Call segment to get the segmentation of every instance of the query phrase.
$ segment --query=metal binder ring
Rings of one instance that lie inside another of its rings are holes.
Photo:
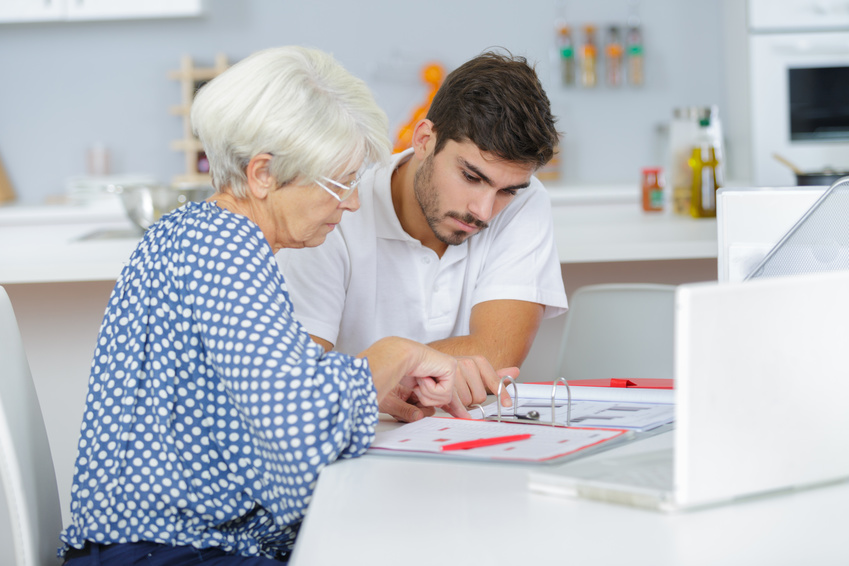
[[[518,418],[517,410],[518,400],[517,386],[514,380],[511,376],[507,375],[502,378],[499,384],[496,401],[497,409],[497,419],[500,423],[502,418],[501,409],[501,394],[506,381],[508,380],[513,387],[513,417]]]
[[[471,406],[470,409],[478,409],[480,410],[482,414],[482,418],[485,419],[486,417],[486,412],[482,405],[476,403]]]
[[[571,404],[572,400],[570,387],[564,376],[553,383],[553,386],[551,396],[551,408],[552,420],[551,425],[556,427],[555,410],[555,406],[557,387],[560,382],[563,382],[567,391],[567,412],[566,425],[567,427],[571,426]]]

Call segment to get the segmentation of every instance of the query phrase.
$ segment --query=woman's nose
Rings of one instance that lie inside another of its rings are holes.
[[[340,207],[344,210],[347,210],[353,212],[360,208],[360,204],[358,192],[358,188],[355,188],[353,192],[350,196],[340,203]]]

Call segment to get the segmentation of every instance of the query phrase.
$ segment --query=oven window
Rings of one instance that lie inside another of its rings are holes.
[[[790,133],[792,141],[817,140],[849,140],[849,67],[823,67],[819,68],[789,68]]]

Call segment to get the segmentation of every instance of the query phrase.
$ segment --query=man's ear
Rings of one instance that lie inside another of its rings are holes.
[[[246,168],[246,173],[248,188],[251,194],[258,199],[265,199],[276,187],[277,181],[271,173],[269,168],[272,157],[270,154],[263,153],[255,156],[250,160]]]
[[[434,149],[436,142],[436,132],[430,119],[422,119],[416,125],[413,132],[412,143],[416,157],[423,161]]]

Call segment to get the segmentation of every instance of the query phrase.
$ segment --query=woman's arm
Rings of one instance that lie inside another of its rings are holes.
[[[460,417],[469,417],[454,388],[458,365],[456,359],[424,345],[398,337],[388,337],[378,341],[357,356],[368,358],[378,396],[378,401],[382,400],[391,390],[398,386],[413,390],[421,405],[429,407],[441,407],[452,415]]]

